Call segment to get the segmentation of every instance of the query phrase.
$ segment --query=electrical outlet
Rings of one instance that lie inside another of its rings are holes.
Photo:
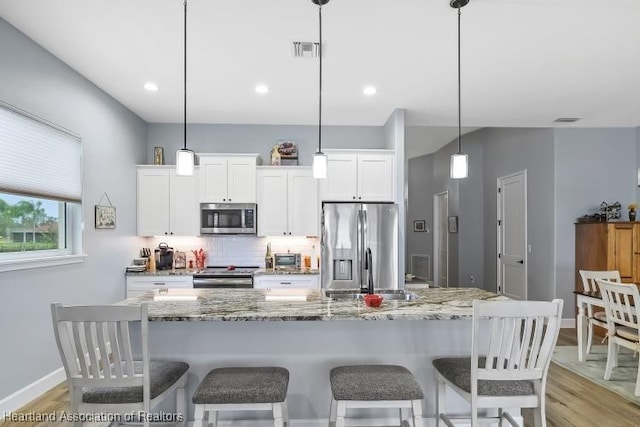
[[[470,284],[474,284],[475,282],[475,276],[471,275],[468,277],[469,281]]]
[[[429,228],[425,228],[425,231],[427,234],[430,233],[430,229]]]
[[[531,253],[532,251],[532,246],[530,243],[528,246],[528,252]]]

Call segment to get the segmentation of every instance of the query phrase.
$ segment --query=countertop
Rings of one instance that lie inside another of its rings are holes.
[[[319,275],[320,271],[316,269],[311,269],[289,270],[263,269],[259,269],[254,272],[254,276],[267,275]]]
[[[250,289],[197,289],[182,291],[175,295],[187,295],[195,297],[196,301],[154,301],[154,297],[157,293],[149,292],[142,296],[124,300],[118,304],[133,305],[145,302],[149,304],[149,320],[154,321],[302,321],[357,320],[401,320],[405,319],[440,320],[470,318],[472,314],[472,301],[477,299],[486,300],[507,300],[508,298],[478,288],[432,288],[413,290],[419,298],[411,301],[384,301],[379,308],[371,308],[356,300],[341,300],[335,301],[318,294],[310,295],[307,301],[265,301],[265,291]]]
[[[125,271],[125,276],[191,276],[198,271],[194,269],[180,269],[172,270],[158,270],[154,271],[132,272]]]

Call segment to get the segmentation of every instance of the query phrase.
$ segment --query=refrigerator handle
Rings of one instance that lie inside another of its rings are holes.
[[[365,264],[366,256],[366,251],[369,246],[367,239],[367,228],[368,224],[367,217],[367,211],[361,206],[360,214],[360,218],[361,222],[360,227],[361,228],[360,233],[361,238],[359,250],[359,255],[361,260],[360,271],[360,275],[361,281],[360,285],[361,289],[367,288],[366,275],[368,266]]]

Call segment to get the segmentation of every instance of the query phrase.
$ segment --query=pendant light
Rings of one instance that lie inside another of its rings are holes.
[[[318,151],[314,154],[313,165],[313,177],[319,179],[323,179],[327,177],[327,156],[323,153],[321,148],[322,140],[322,6],[328,3],[330,0],[311,0],[314,4],[318,5],[319,27],[319,44],[318,48],[319,66],[319,99],[318,122]]]
[[[462,179],[468,177],[468,155],[462,153],[461,148],[461,66],[460,53],[461,49],[460,38],[460,30],[461,8],[468,4],[469,0],[451,0],[450,5],[452,8],[456,8],[458,12],[458,151],[451,156],[450,173],[450,177],[453,179]]]
[[[187,0],[184,0],[184,147],[178,150],[176,154],[176,175],[181,175],[188,176],[194,174],[195,154],[192,150],[187,149]]]

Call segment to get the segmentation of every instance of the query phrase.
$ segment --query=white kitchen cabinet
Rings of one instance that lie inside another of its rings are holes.
[[[322,180],[320,192],[322,201],[391,202],[395,201],[394,193],[395,181],[394,169],[395,155],[392,150],[325,150],[328,160],[327,179]]]
[[[166,235],[187,236],[195,236],[199,235],[198,218],[198,181],[197,172],[192,176],[178,176],[175,172],[175,166],[137,166],[137,234],[141,236],[162,236]]]
[[[258,158],[257,154],[223,156],[221,155],[198,154],[200,162],[200,202],[205,203],[256,203],[256,169]]]
[[[139,276],[126,276],[126,294],[127,298],[138,297],[149,291],[166,291],[170,289],[188,289],[193,288],[193,279],[191,275],[143,275]]]
[[[254,277],[254,289],[293,289],[298,288],[319,290],[320,288],[319,276],[312,274],[291,274],[287,275],[258,275]]]
[[[301,167],[265,167],[258,169],[257,180],[258,192],[258,235],[265,236],[289,235],[294,236],[318,236],[318,212],[317,181],[313,177],[311,168]]]

